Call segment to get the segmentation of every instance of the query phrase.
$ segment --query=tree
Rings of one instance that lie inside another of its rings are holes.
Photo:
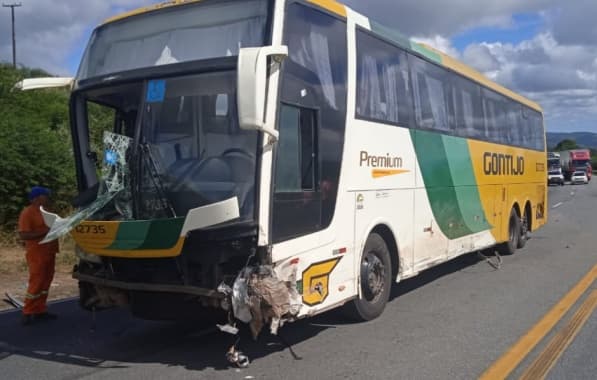
[[[52,76],[42,70],[26,68],[15,69],[10,65],[0,63],[0,225],[0,229],[14,229],[19,213],[27,203],[27,194],[31,186],[38,184],[49,187],[54,191],[53,198],[56,211],[66,215],[71,209],[71,201],[76,192],[75,168],[73,151],[70,133],[68,104],[70,93],[63,89],[46,89],[31,91],[14,91],[14,84],[24,78]],[[90,104],[89,113],[90,140],[94,150],[103,151],[102,138],[104,130],[112,130],[114,123],[114,111],[108,107]]]
[[[553,151],[560,151],[576,149],[580,148],[576,142],[577,141],[569,139],[565,139],[561,141],[553,148]]]
[[[38,184],[53,188],[56,209],[63,212],[70,208],[70,201],[75,193],[75,172],[69,128],[68,105],[69,94],[66,90],[54,89],[22,92],[13,90],[14,84],[25,77],[49,76],[41,70],[21,69],[14,69],[10,66],[0,64],[0,147],[0,213],[0,228],[13,229],[20,211],[27,203],[27,193],[31,186]]]

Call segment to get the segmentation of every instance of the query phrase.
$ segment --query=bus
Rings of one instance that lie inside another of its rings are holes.
[[[200,313],[221,310],[250,325],[255,336],[266,325],[274,332],[284,323],[340,307],[357,320],[372,320],[383,312],[393,284],[461,255],[494,247],[509,255],[525,245],[531,233],[547,222],[546,148],[541,106],[497,84],[445,54],[411,40],[332,0],[206,0],[178,1],[147,7],[110,19],[94,30],[75,78],[32,79],[21,82],[22,89],[67,85],[71,89],[70,112],[79,194],[75,203],[80,211],[66,220],[45,213],[52,234],[71,231],[80,261],[72,274],[80,283],[80,304],[89,310],[126,304],[135,316],[151,319],[199,318]],[[93,141],[98,115],[109,115],[110,123],[99,142]]]

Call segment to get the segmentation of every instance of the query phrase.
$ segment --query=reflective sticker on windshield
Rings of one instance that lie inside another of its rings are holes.
[[[153,80],[148,82],[146,97],[146,102],[151,103],[156,103],[163,102],[165,97],[166,88],[166,84],[165,80]]]

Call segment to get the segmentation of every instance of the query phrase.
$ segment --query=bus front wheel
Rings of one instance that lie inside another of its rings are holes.
[[[359,321],[368,321],[376,318],[381,315],[389,299],[391,287],[392,276],[390,252],[384,239],[378,233],[372,233],[368,238],[361,258],[360,273],[360,296],[345,307],[349,318]]]
[[[501,244],[499,248],[499,252],[504,255],[510,255],[514,254],[519,244],[521,231],[521,222],[517,212],[513,207],[510,214],[508,230],[509,235],[508,241]]]

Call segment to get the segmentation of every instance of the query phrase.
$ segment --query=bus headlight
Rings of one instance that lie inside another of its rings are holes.
[[[101,264],[102,262],[101,257],[97,255],[91,254],[86,252],[81,248],[77,245],[75,247],[75,253],[77,257],[84,261],[85,261],[97,264]]]

